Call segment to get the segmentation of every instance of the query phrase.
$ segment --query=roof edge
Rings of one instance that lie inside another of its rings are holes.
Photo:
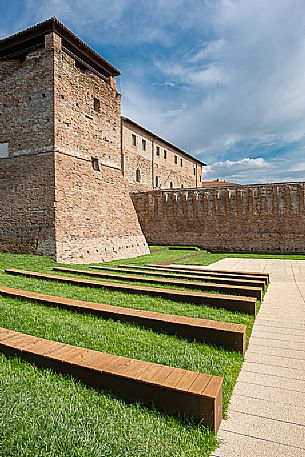
[[[203,166],[208,166],[204,162],[200,160],[183,150],[168,141],[149,130],[138,124],[134,121],[126,117],[122,116],[121,115],[121,119],[125,122],[127,122],[140,129],[152,136],[155,139],[157,139],[161,141],[165,144],[172,148],[173,148],[182,154],[193,160]]]

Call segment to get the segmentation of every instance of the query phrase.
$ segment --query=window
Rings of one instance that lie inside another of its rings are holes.
[[[156,146],[156,155],[159,156],[160,156],[160,147],[158,146]]]
[[[101,108],[100,100],[98,98],[94,97],[94,110],[98,112],[100,112],[100,106]]]
[[[135,134],[132,134],[131,140],[132,146],[136,146],[137,140],[137,138]]]
[[[146,151],[146,140],[144,139],[142,139],[142,150],[145,151]]]
[[[140,169],[137,169],[136,172],[136,182],[140,183],[141,181],[141,174]]]
[[[185,188],[184,187],[184,184],[181,184],[181,189]]]
[[[196,174],[196,168],[194,166],[194,177]]]
[[[164,159],[167,159],[167,150],[164,149]]]
[[[177,164],[178,160],[177,155],[175,155],[174,158],[174,163]]]
[[[184,160],[180,159],[180,164],[181,168],[183,165],[183,161]]]
[[[9,154],[8,153],[8,143],[0,143],[0,159],[3,158],[7,158]]]
[[[170,182],[170,189],[174,188],[173,187],[173,182]]]
[[[155,186],[158,187],[160,186],[159,176],[156,176],[155,179]]]
[[[91,157],[92,166],[94,171],[100,171],[99,162],[98,158],[95,157]]]
[[[200,182],[202,182],[202,177],[200,175]]]

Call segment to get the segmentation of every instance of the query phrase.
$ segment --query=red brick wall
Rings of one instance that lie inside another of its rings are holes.
[[[201,246],[214,251],[231,252],[245,251],[250,252],[292,252],[305,253],[305,222],[304,199],[305,183],[284,183],[282,184],[249,185],[238,188],[220,188],[172,191],[160,191],[142,192],[133,194],[133,199],[142,229],[148,242],[152,244],[162,244],[193,245]]]

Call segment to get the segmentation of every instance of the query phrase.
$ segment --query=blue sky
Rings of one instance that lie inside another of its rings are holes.
[[[54,15],[109,61],[121,70],[123,75],[118,79],[118,88],[123,93],[122,108],[124,114],[201,159],[209,165],[204,174],[206,180],[217,178],[243,183],[256,182],[305,181],[305,0],[110,0],[16,0],[6,1],[0,0],[0,37],[6,36]]]

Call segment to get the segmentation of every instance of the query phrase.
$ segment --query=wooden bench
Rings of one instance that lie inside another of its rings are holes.
[[[200,268],[190,267],[192,266],[184,267],[181,265],[173,265],[166,267],[161,266],[158,264],[149,264],[146,266],[155,269],[153,270],[172,271],[177,271],[187,273],[197,274],[201,275],[202,274],[206,274],[215,275],[223,277],[241,278],[258,279],[264,281],[267,285],[270,279],[269,277],[269,273],[249,272],[242,272],[223,270],[213,270]]]
[[[125,284],[103,282],[89,279],[81,279],[73,277],[47,274],[37,272],[13,269],[6,269],[5,272],[9,274],[35,278],[39,279],[55,281],[81,286],[99,288],[113,290],[133,294],[145,295],[194,304],[225,308],[231,311],[236,311],[256,315],[256,298],[250,297],[232,296],[217,294],[206,294],[199,292],[192,292],[142,286]]]
[[[87,270],[83,270],[64,267],[54,267],[53,270],[57,271],[90,276],[96,277],[134,282],[139,282],[153,284],[161,284],[167,286],[176,286],[194,290],[211,291],[219,292],[225,294],[240,295],[245,296],[254,297],[261,301],[262,298],[262,289],[258,287],[241,286],[231,285],[225,285],[216,283],[200,282],[190,282],[179,280],[170,280],[163,278],[149,278],[144,276],[105,272],[101,271],[97,272]]]
[[[92,269],[102,271],[120,273],[140,274],[148,276],[167,278],[177,278],[193,280],[199,280],[204,282],[222,284],[226,284],[244,286],[257,287],[263,289],[266,287],[265,281],[259,280],[254,280],[245,278],[232,278],[228,277],[223,278],[219,275],[216,277],[212,275],[208,275],[206,272],[204,275],[198,275],[190,273],[181,273],[174,271],[157,271],[153,268],[134,265],[135,266],[128,265],[126,266],[122,265],[118,267],[96,266],[91,266]]]
[[[145,404],[153,406],[161,410],[200,422],[217,432],[222,418],[222,386],[223,378],[215,376],[133,359],[96,351],[44,339],[5,329],[0,328],[0,351],[9,356],[19,356],[42,367],[52,368],[56,371],[71,375],[91,386],[112,392],[130,402],[139,401]]]
[[[245,353],[246,345],[246,326],[237,324],[183,316],[166,314],[135,309],[90,302],[43,294],[39,293],[0,286],[0,295],[10,297],[35,301],[43,304],[56,306],[74,311],[88,313],[107,319],[111,319],[134,323],[153,330],[160,332],[206,343],[224,347],[230,350]]]

